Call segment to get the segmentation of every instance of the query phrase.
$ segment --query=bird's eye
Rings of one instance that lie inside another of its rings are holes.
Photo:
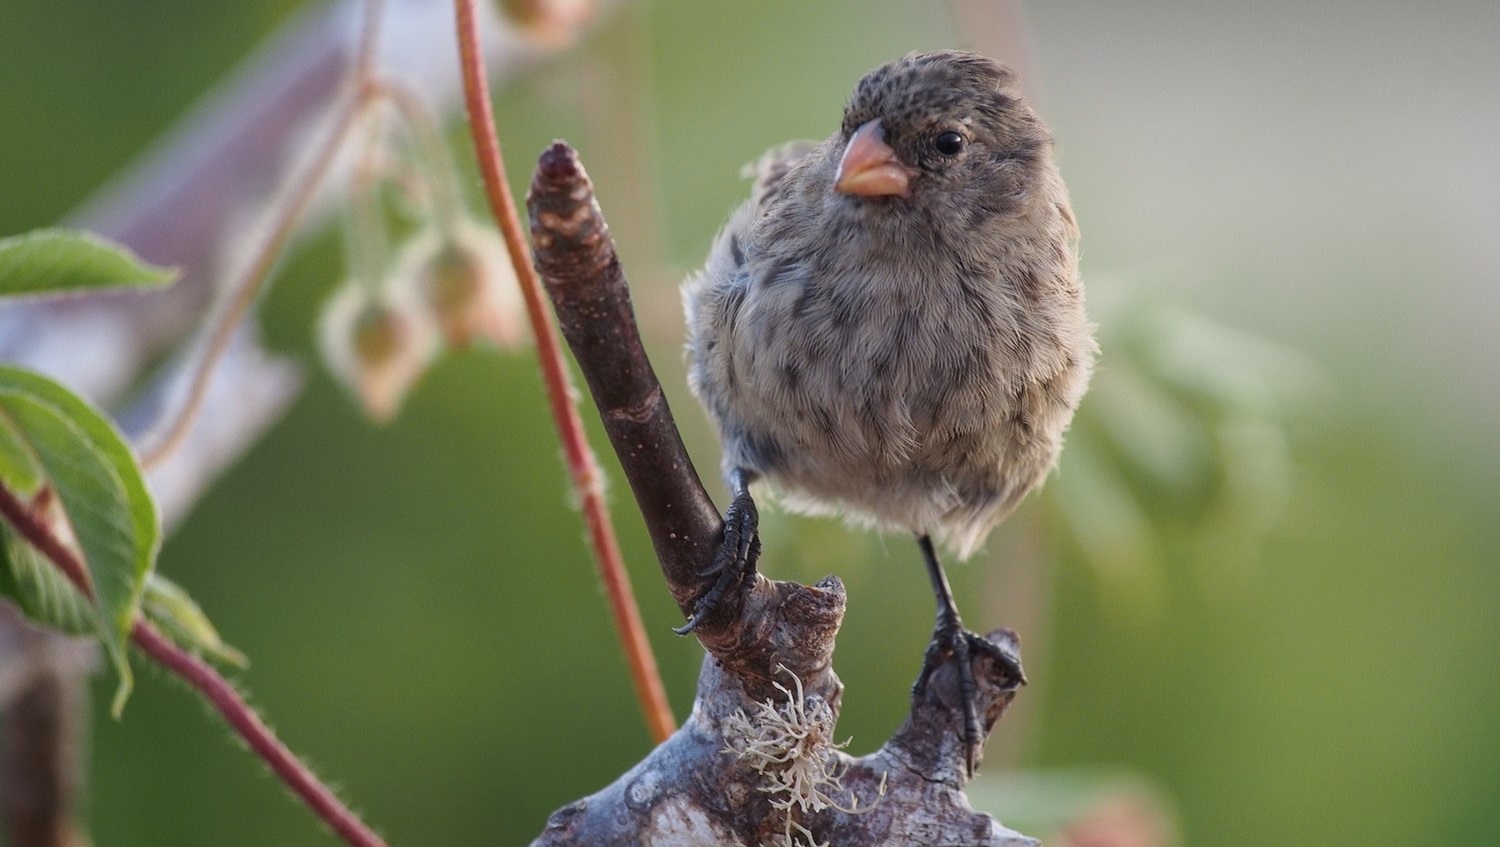
[[[965,143],[964,137],[956,131],[946,131],[937,136],[934,143],[936,151],[945,156],[954,156],[961,152]]]

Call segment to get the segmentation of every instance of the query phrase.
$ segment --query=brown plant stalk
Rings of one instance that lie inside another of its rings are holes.
[[[468,120],[484,184],[487,200],[503,237],[521,288],[536,344],[550,408],[565,453],[571,484],[579,499],[613,619],[627,659],[633,684],[653,740],[659,742],[670,736],[676,726],[640,616],[604,499],[601,472],[588,444],[558,340],[505,175],[499,140],[496,132],[480,45],[474,0],[454,0]]]
[[[386,843],[340,800],[291,750],[282,743],[223,675],[207,663],[173,643],[142,618],[135,619],[130,638],[143,653],[179,677],[201,694],[223,717],[240,739],[307,805],[350,847],[386,847]],[[29,543],[54,564],[85,597],[92,600],[93,594],[85,563],[56,534],[46,520],[30,508],[12,491],[0,484],[0,514]]]

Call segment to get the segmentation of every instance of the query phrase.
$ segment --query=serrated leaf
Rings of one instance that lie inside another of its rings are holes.
[[[139,608],[146,578],[153,568],[160,538],[158,514],[130,449],[108,418],[55,382],[21,369],[0,365],[0,411],[33,454],[55,492],[87,566],[93,587],[99,634],[121,679],[113,707],[118,716],[131,689],[131,678],[125,649]]]
[[[26,616],[40,624],[54,628],[71,635],[93,635],[98,633],[98,615],[95,609],[60,570],[8,526],[0,525],[0,588],[0,595],[11,597]]]
[[[0,297],[58,294],[121,287],[160,287],[171,283],[179,273],[174,269],[155,266],[141,260],[127,248],[87,232],[61,229],[41,229],[0,240]]]
[[[143,611],[148,619],[181,646],[223,662],[242,668],[248,666],[248,660],[241,652],[224,642],[202,609],[183,589],[154,570],[147,578],[143,603]]]

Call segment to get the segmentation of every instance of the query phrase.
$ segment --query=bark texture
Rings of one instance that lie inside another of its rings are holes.
[[[707,651],[692,714],[677,732],[613,784],[556,812],[534,844],[767,845],[1036,845],[970,806],[964,793],[964,750],[958,676],[951,663],[940,669],[921,697],[914,697],[907,721],[879,751],[860,758],[845,756],[832,742],[844,690],[830,662],[845,607],[844,585],[833,575],[810,587],[755,575],[737,587],[695,633]],[[625,278],[589,179],[572,148],[558,141],[542,154],[528,198],[536,262],[566,337],[582,369],[651,535],[668,589],[686,615],[715,576],[706,572],[722,536],[722,520],[685,451],[670,409],[641,343]],[[994,727],[1022,683],[988,658],[974,659],[986,735]],[[1015,634],[1001,629],[987,636],[1020,663]],[[921,651],[913,651],[913,668],[921,665]]]

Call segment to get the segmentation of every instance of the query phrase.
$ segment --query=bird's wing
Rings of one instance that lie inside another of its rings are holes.
[[[754,179],[752,193],[752,206],[758,213],[777,200],[787,174],[818,146],[818,142],[802,140],[789,142],[771,149],[754,162],[746,165],[742,170],[742,177]]]

